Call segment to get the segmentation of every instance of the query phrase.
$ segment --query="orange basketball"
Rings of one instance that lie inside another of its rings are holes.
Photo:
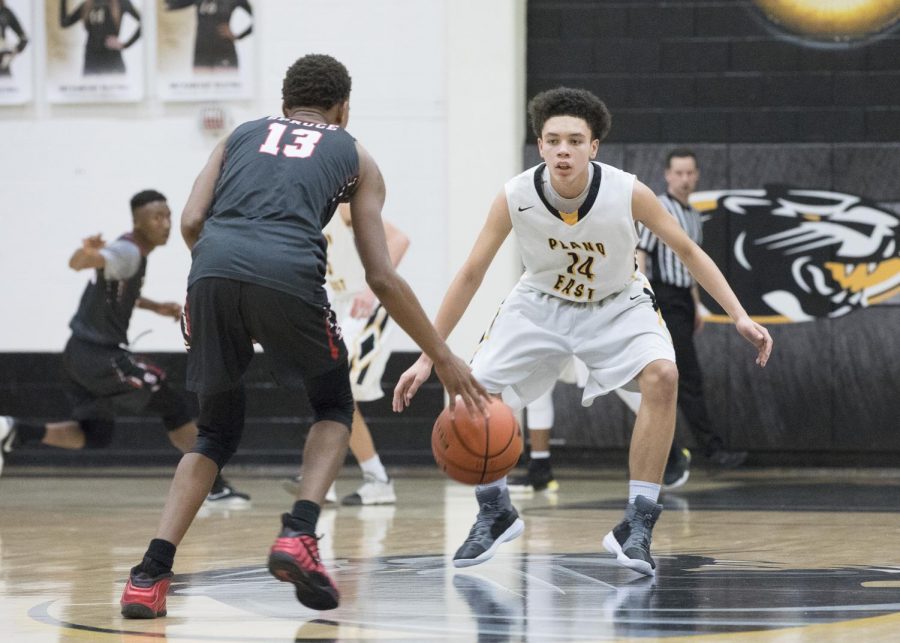
[[[519,427],[512,410],[499,399],[493,398],[488,408],[490,418],[470,415],[465,405],[460,402],[456,404],[455,419],[451,420],[449,408],[444,409],[435,422],[432,434],[432,449],[437,466],[451,478],[459,482],[472,485],[492,482],[506,475],[517,463],[523,448],[523,441]]]

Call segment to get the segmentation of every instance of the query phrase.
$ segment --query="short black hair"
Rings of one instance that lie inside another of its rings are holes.
[[[349,99],[351,88],[351,78],[345,66],[333,57],[322,54],[310,54],[300,58],[289,67],[283,80],[282,97],[285,107],[289,109],[300,107],[317,107],[327,110]]]
[[[155,190],[149,189],[137,193],[131,198],[130,205],[132,213],[133,215],[137,209],[149,203],[157,201],[167,201],[166,197],[161,193]]]
[[[671,168],[671,162],[673,158],[691,158],[694,160],[695,166],[699,167],[696,155],[690,148],[675,148],[668,153],[666,157],[666,169]]]
[[[528,111],[534,133],[537,138],[541,138],[544,124],[551,118],[557,116],[571,116],[584,119],[591,130],[593,139],[604,140],[609,132],[612,124],[612,117],[604,102],[588,90],[560,87],[539,93],[530,100],[528,107]]]

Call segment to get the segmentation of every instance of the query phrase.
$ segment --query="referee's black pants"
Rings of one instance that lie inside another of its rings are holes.
[[[723,440],[713,429],[704,398],[702,372],[697,355],[694,342],[695,303],[690,289],[672,286],[656,282],[651,284],[655,293],[658,304],[672,338],[679,374],[678,405],[689,424],[691,431],[699,446],[707,457],[723,447]],[[673,455],[679,447],[675,438],[672,448]]]

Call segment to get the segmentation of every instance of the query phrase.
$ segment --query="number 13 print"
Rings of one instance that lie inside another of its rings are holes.
[[[293,138],[293,143],[283,144],[283,150],[279,145],[288,127],[287,125],[280,123],[270,123],[269,128],[269,133],[266,139],[259,149],[260,152],[276,156],[281,152],[288,158],[308,158],[312,156],[317,144],[323,135],[320,131],[298,128],[291,130],[290,134]]]

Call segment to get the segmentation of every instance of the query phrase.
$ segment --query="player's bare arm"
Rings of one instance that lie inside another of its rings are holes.
[[[447,390],[453,407],[457,396],[461,396],[471,413],[485,408],[487,397],[485,390],[474,379],[468,366],[452,353],[430,323],[418,300],[406,282],[396,271],[389,257],[381,213],[385,196],[384,182],[376,164],[362,147],[358,145],[360,168],[360,183],[351,199],[352,223],[357,250],[365,270],[367,283],[394,319],[424,351],[433,360],[437,374]]]
[[[486,221],[468,257],[456,275],[444,297],[435,321],[435,327],[442,338],[446,339],[458,323],[481,284],[490,265],[512,228],[505,191],[502,190],[495,199],[491,207]],[[410,404],[412,398],[430,375],[432,364],[428,356],[424,354],[402,375],[395,388],[392,406],[395,412],[400,412]]]
[[[182,314],[182,306],[175,302],[159,302],[143,297],[139,297],[136,302],[136,307],[142,309],[148,310],[165,317],[170,317],[179,322]]]
[[[632,198],[632,215],[635,221],[643,223],[663,242],[673,250],[698,282],[722,307],[735,323],[736,328],[741,335],[755,346],[758,352],[756,363],[763,368],[767,364],[772,348],[772,338],[764,327],[750,319],[721,272],[712,260],[680,227],[675,219],[669,214],[653,192],[643,183],[636,180]]]
[[[206,219],[212,206],[215,191],[215,187],[219,177],[224,159],[226,140],[222,140],[215,148],[195,181],[182,213],[181,224],[182,235],[189,249],[193,249],[198,240]]]
[[[74,270],[93,269],[104,267],[106,263],[105,259],[99,251],[107,245],[102,238],[102,234],[98,234],[89,236],[82,240],[82,246],[74,252],[69,261],[69,267]]]

